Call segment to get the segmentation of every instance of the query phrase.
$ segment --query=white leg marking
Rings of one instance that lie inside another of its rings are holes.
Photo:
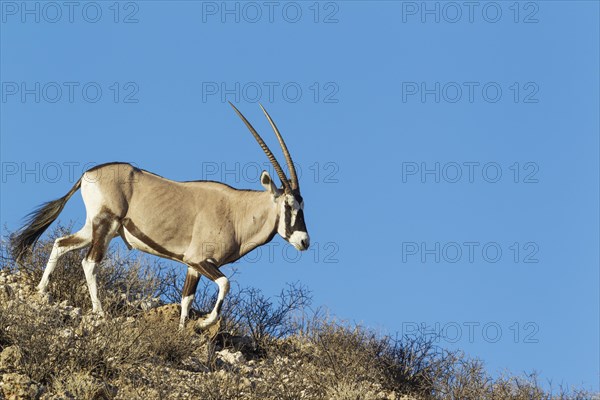
[[[104,314],[101,304],[98,298],[97,290],[96,271],[96,267],[97,263],[84,259],[82,263],[92,303],[92,312],[102,315]]]
[[[37,287],[38,291],[42,294],[46,294],[50,276],[52,274],[60,258],[65,254],[69,252],[86,246],[90,243],[91,230],[86,222],[86,225],[79,231],[72,236],[76,237],[82,241],[80,243],[69,246],[60,246],[59,241],[68,237],[58,238],[54,243],[52,251],[40,282]]]
[[[58,238],[54,244],[52,251],[45,269],[41,280],[37,287],[38,291],[42,294],[45,294],[47,291],[47,287],[49,282],[49,278],[56,266],[59,258],[65,253],[65,248],[58,245]]]
[[[199,320],[197,324],[200,329],[205,329],[215,323],[219,315],[219,312],[225,297],[228,294],[230,286],[229,281],[226,277],[221,277],[215,280],[215,282],[219,287],[219,291],[217,301],[211,313],[203,320]]]
[[[189,314],[190,307],[193,302],[195,296],[193,295],[189,295],[182,298],[181,307],[181,316],[180,321],[179,328],[182,329],[184,328],[185,322]]]

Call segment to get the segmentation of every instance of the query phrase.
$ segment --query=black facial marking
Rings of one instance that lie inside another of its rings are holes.
[[[296,216],[295,222],[292,228],[292,231],[299,231],[306,232],[307,230],[306,228],[302,209],[299,209]]]
[[[303,210],[299,209],[296,214],[296,218],[294,224],[291,226],[292,207],[285,202],[284,207],[285,236],[288,240],[294,232],[299,231],[305,232],[307,231],[304,219]],[[296,201],[301,204],[303,200],[299,194],[294,196]]]
[[[290,226],[292,209],[287,203],[284,206],[284,214],[285,228],[285,232],[286,238],[290,238],[293,232],[291,225]]]

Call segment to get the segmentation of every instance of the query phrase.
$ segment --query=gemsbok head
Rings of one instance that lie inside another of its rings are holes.
[[[16,234],[13,241],[13,252],[17,260],[21,260],[27,249],[32,248],[43,233],[58,216],[71,196],[80,188],[87,214],[84,226],[77,232],[56,240],[38,288],[39,293],[46,293],[50,276],[61,256],[70,251],[90,246],[82,263],[92,303],[92,312],[104,315],[97,293],[96,272],[111,240],[119,235],[128,247],[180,262],[188,267],[182,295],[180,327],[184,327],[201,275],[217,283],[219,290],[216,303],[210,314],[196,323],[196,329],[205,329],[217,321],[225,297],[229,290],[229,281],[219,268],[239,259],[255,248],[269,242],[277,233],[300,251],[308,249],[310,242],[304,219],[304,204],[300,191],[298,177],[289,151],[277,127],[266,110],[261,107],[276,135],[286,160],[290,175],[289,180],[272,152],[254,128],[235,106],[230,103],[252,134],[271,162],[282,184],[278,189],[267,171],[263,171],[259,179],[265,191],[239,190],[219,182],[205,181],[173,181],[128,164],[116,162],[100,165],[86,171],[65,196],[42,205],[29,215],[25,225]]]

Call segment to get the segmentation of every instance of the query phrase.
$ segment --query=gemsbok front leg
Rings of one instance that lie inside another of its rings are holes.
[[[197,286],[201,276],[199,272],[194,269],[195,268],[188,267],[185,281],[182,292],[181,309],[181,315],[179,327],[180,329],[184,329],[185,322],[188,317],[191,306],[195,297]]]
[[[219,290],[216,303],[210,314],[204,318],[197,321],[194,327],[199,330],[204,330],[214,324],[217,320],[221,311],[222,305],[227,294],[228,294],[230,286],[229,281],[213,262],[209,259],[196,264],[191,264],[191,267],[199,271],[201,275],[205,276],[218,285]]]

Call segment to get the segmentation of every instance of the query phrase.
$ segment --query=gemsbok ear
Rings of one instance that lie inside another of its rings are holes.
[[[262,186],[274,196],[278,196],[278,191],[269,174],[267,171],[262,171],[260,179]]]

